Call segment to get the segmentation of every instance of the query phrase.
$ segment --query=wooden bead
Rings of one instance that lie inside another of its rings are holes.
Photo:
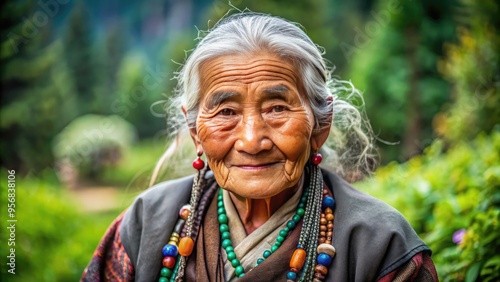
[[[324,237],[326,236],[326,232],[325,231],[321,231],[319,235],[319,236]]]
[[[327,226],[323,225],[320,226],[320,231],[326,231],[327,230]]]
[[[314,269],[315,271],[315,272],[319,273],[323,275],[327,275],[328,273],[328,268],[326,266],[319,264],[317,264]]]
[[[335,256],[336,252],[335,247],[330,244],[319,244],[317,248],[317,253],[325,253],[329,255],[329,256],[333,258]]]
[[[178,250],[180,255],[183,256],[187,257],[188,256],[192,253],[194,246],[194,242],[192,238],[188,237],[184,237],[180,240]]]
[[[327,233],[326,231],[326,237],[329,238],[327,237],[332,237],[333,234],[332,231],[328,231]]]
[[[325,214],[333,214],[333,212],[331,208],[326,208],[325,210]]]
[[[323,225],[327,225],[328,222],[327,221],[325,218],[321,218],[320,220],[320,224]]]
[[[333,229],[334,226],[332,222],[331,222],[327,224],[327,228],[329,229]]]
[[[323,275],[320,273],[316,273],[315,272],[314,277],[321,280],[325,279],[325,275]]]
[[[318,240],[318,241],[320,244],[325,243],[326,238],[322,237],[321,236]]]
[[[332,244],[331,237],[330,239],[326,239],[324,243],[327,244]]]
[[[304,265],[306,257],[306,251],[303,249],[298,248],[298,249],[295,250],[290,260],[290,268],[295,268],[299,270],[302,269],[303,265]]]
[[[331,214],[326,214],[325,219],[328,221],[333,221],[334,217],[334,215],[330,213]]]
[[[323,189],[323,195],[328,195],[329,193],[330,192],[326,189]]]
[[[315,278],[311,281],[314,282],[323,282],[323,281],[317,278]]]

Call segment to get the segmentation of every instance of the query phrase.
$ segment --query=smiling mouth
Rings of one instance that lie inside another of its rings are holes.
[[[234,165],[234,167],[245,170],[255,171],[262,170],[266,169],[272,166],[281,163],[279,162],[272,162],[274,163],[269,163],[256,165],[252,164]]]

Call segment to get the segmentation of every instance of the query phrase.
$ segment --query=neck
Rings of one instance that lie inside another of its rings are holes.
[[[270,198],[260,199],[250,199],[241,197],[229,191],[229,193],[243,225],[247,234],[248,235],[264,224],[271,216],[297,192],[299,185],[303,185],[301,180],[297,184],[290,188],[286,189],[278,194]]]

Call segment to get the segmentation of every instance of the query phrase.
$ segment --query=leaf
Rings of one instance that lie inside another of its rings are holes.
[[[465,282],[475,282],[479,274],[480,269],[482,264],[482,261],[478,261],[478,262],[473,263],[466,273]]]

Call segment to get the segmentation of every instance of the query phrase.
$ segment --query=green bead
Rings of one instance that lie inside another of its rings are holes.
[[[236,256],[235,252],[231,251],[232,252],[227,252],[227,251],[226,249],[227,255],[227,259],[231,261],[236,258]]]
[[[226,215],[224,214],[220,214],[218,217],[218,219],[219,223],[223,224],[227,224],[228,223],[228,219]]]
[[[240,278],[246,275],[244,274],[246,273],[242,273],[238,275],[238,278]]]
[[[294,215],[292,219],[295,223],[299,223],[299,222],[301,219],[302,218],[298,215]]]
[[[278,235],[276,239],[276,242],[278,242],[282,243],[285,239],[286,238],[280,235]]]
[[[286,237],[288,235],[289,231],[289,230],[282,229],[279,233],[279,236]]]
[[[222,233],[221,238],[224,239],[230,239],[230,232],[228,231],[226,231]]]
[[[280,246],[273,245],[271,248],[271,252],[273,252],[273,253],[277,251],[279,247]]]
[[[225,247],[232,246],[232,241],[229,239],[224,239],[222,242],[222,247],[227,248]]]
[[[302,217],[303,215],[304,217],[305,211],[303,208],[298,208],[296,214]]]
[[[289,229],[293,229],[295,226],[296,225],[294,221],[292,220],[291,220],[287,222],[287,226]],[[221,227],[222,229],[222,224]]]
[[[168,279],[165,277],[160,277],[159,280],[159,282],[168,282]]]
[[[282,245],[282,242],[277,242],[279,241],[275,242],[274,246],[275,245],[278,246],[278,247]]]
[[[226,214],[226,212],[224,208],[223,207],[219,207],[218,210],[218,215],[225,214]]]
[[[305,204],[303,203],[299,203],[299,206],[298,207],[303,209],[304,207],[305,209]]]
[[[220,208],[223,208],[224,207],[224,203],[222,201],[218,201],[217,205],[219,209]]]
[[[236,267],[240,266],[240,261],[236,258],[232,260],[231,261],[231,265],[236,268]]]
[[[229,228],[227,224],[220,224],[220,231],[221,233],[226,232],[230,231],[229,230]]]
[[[235,273],[238,277],[242,274],[244,274],[244,268],[240,265],[236,267],[235,268]]]
[[[218,200],[221,201],[223,200],[223,195],[224,194],[220,193],[218,195]]]
[[[267,258],[272,254],[271,251],[267,250],[265,252],[264,250],[263,257],[266,258]]]
[[[234,252],[234,249],[232,245],[230,246],[229,246],[225,248],[227,254],[229,252]]]
[[[257,264],[261,264],[264,260],[263,258],[259,258],[257,261]]]
[[[161,276],[163,277],[170,278],[172,275],[173,271],[171,269],[164,267],[161,270]]]

